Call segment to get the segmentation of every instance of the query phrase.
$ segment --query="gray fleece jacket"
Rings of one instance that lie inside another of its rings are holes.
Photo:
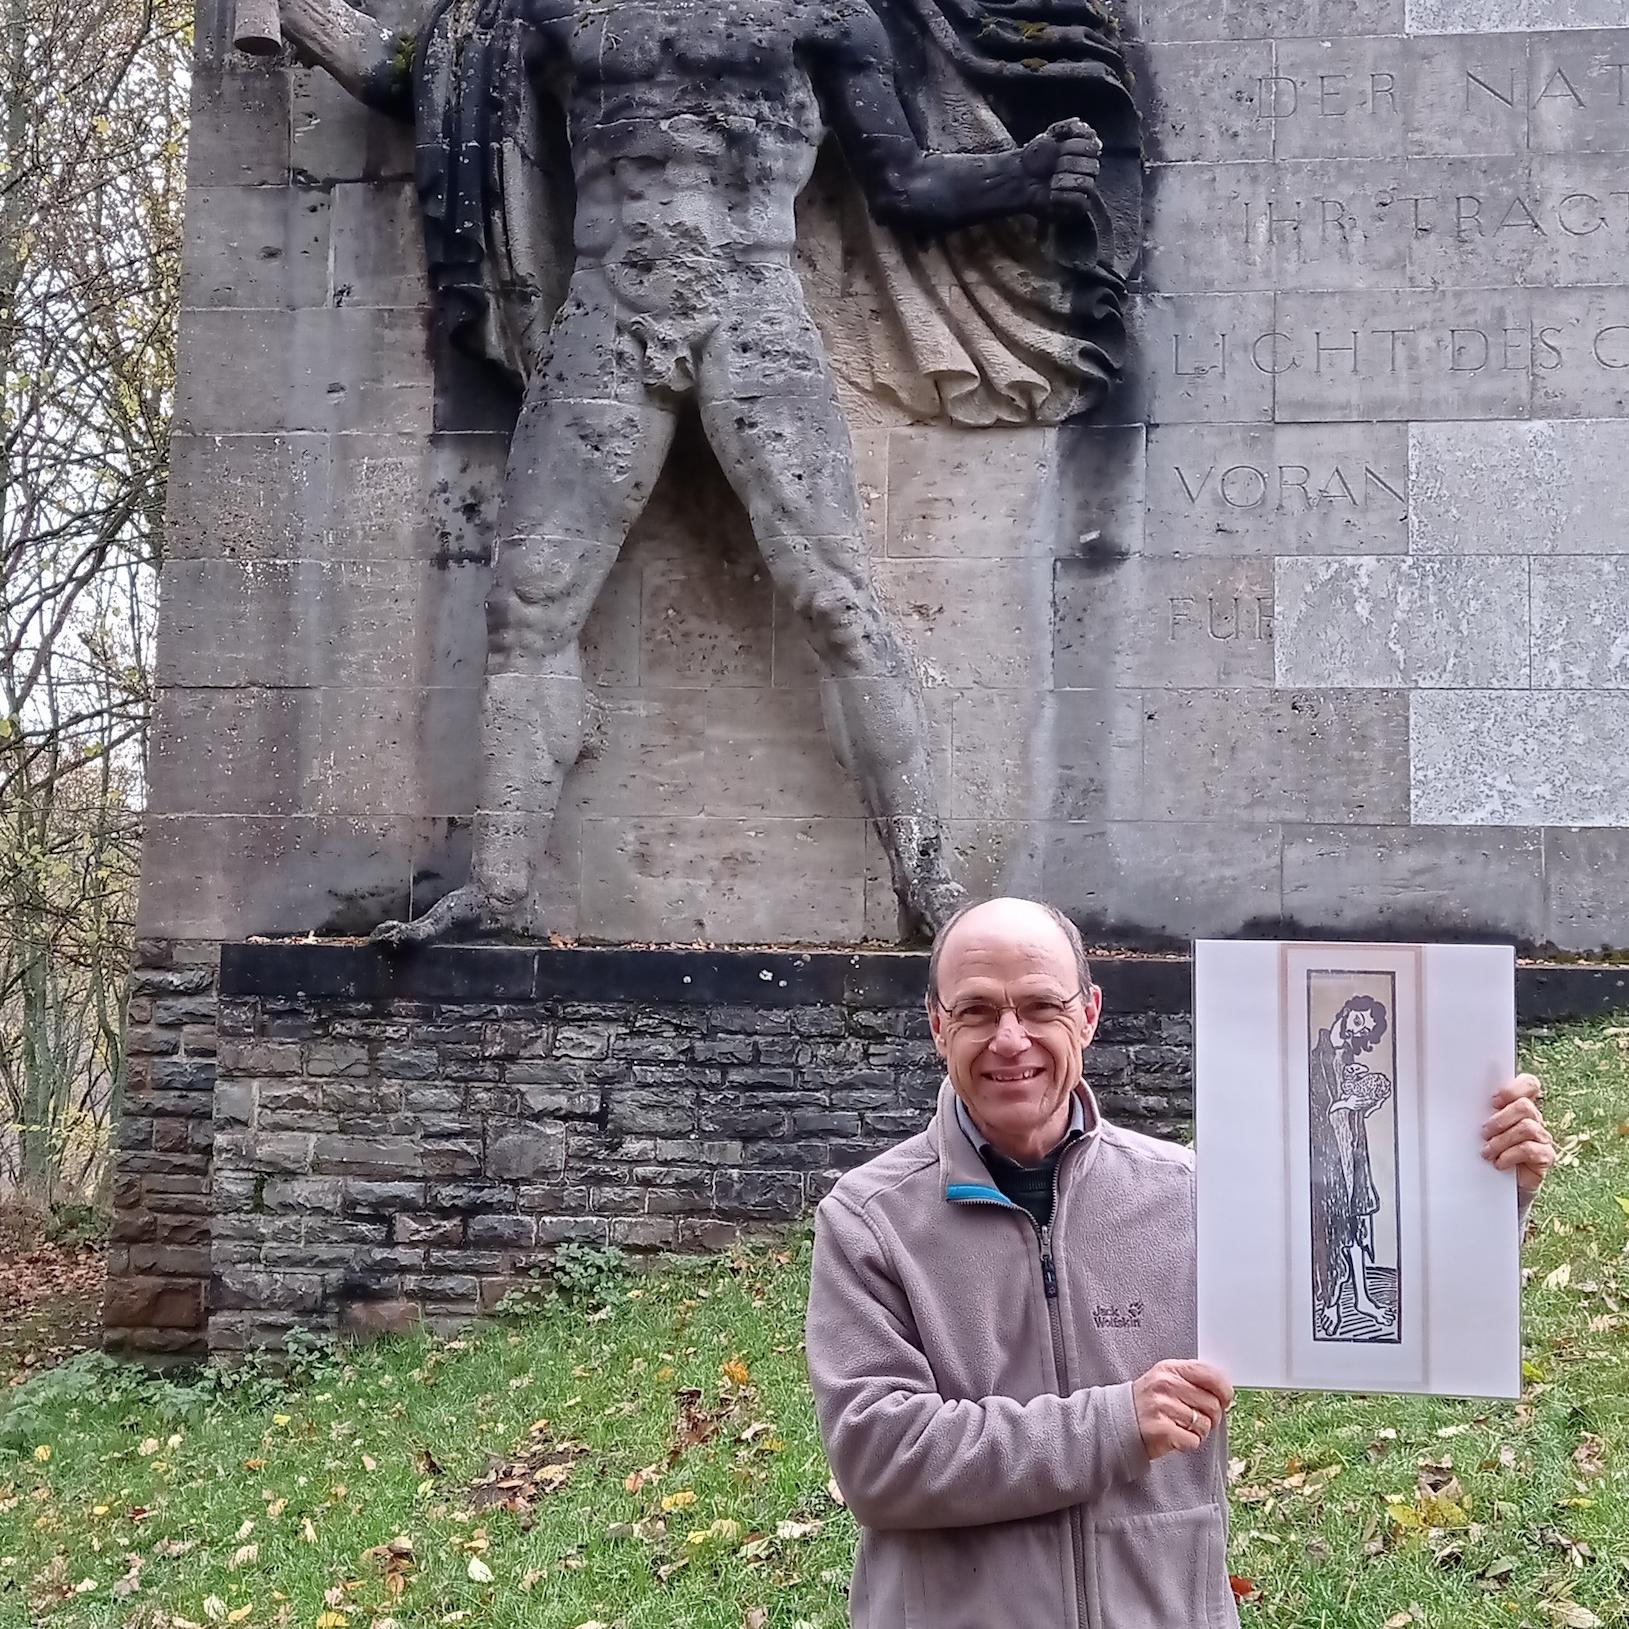
[[[1225,1566],[1225,1432],[1216,1431],[1201,1449],[1148,1461],[1135,1418],[1130,1382],[1159,1361],[1196,1353],[1194,1190],[1189,1151],[1103,1123],[1088,1088],[1081,1088],[1087,1134],[1060,1156],[1054,1220],[1044,1231],[999,1192],[957,1121],[948,1081],[928,1129],[844,1177],[818,1208],[806,1342],[818,1420],[836,1480],[862,1529],[849,1602],[853,1629],[1234,1629],[1238,1622]]]

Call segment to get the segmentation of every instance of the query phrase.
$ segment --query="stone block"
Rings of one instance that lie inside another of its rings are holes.
[[[1507,938],[1531,945],[1544,939],[1544,856],[1539,834],[1531,830],[1474,828],[1333,826],[1286,830],[1283,854],[1284,917],[1295,934],[1314,937],[1334,934],[1404,941],[1433,937]]]
[[[1409,190],[1400,161],[1301,161],[1292,166],[1268,163],[1163,165],[1151,174],[1152,214],[1145,266],[1149,285],[1166,293],[1223,293],[1241,290],[1359,288],[1405,284],[1411,239],[1392,202],[1392,192]]]
[[[1468,34],[1406,42],[1403,94],[1406,103],[1407,147],[1410,154],[1432,156],[1519,154],[1529,144],[1529,108],[1531,101],[1527,41],[1518,35]]]
[[[1276,565],[1276,594],[1279,607],[1275,678],[1283,686],[1396,689],[1525,687],[1529,681],[1529,644],[1540,640],[1537,616],[1530,629],[1527,601],[1529,563],[1517,559],[1441,558],[1430,560],[1371,556],[1322,559],[1280,559]]]
[[[1414,35],[1539,30],[1605,28],[1621,22],[1623,13],[1616,0],[1407,0],[1406,32]]]
[[[632,690],[644,683],[655,685],[654,677],[643,674],[643,568],[623,554],[607,576],[580,636],[585,677],[596,687]]]
[[[314,1174],[332,1174],[384,1182],[411,1176],[423,1169],[424,1152],[419,1145],[404,1137],[367,1137],[342,1135],[319,1136],[313,1144],[310,1168]]]
[[[366,108],[320,69],[295,69],[288,75],[292,133],[292,163],[297,173],[315,183],[410,180],[415,172],[412,126]]]
[[[603,1219],[580,1216],[538,1216],[537,1221],[537,1247],[543,1248],[567,1242],[579,1242],[604,1245],[608,1242],[609,1224]]]
[[[1545,938],[1560,949],[1578,951],[1629,950],[1629,905],[1623,881],[1629,874],[1629,832],[1610,829],[1561,829],[1544,832],[1544,871],[1547,910]]]
[[[1263,91],[1272,89],[1273,47],[1268,39],[1246,42],[1169,43],[1157,53],[1157,71],[1138,80],[1149,147],[1168,162],[1231,162],[1272,157],[1275,123]]]
[[[691,687],[718,684],[761,686],[770,682],[773,593],[767,569],[755,554],[740,559],[699,553],[685,561],[652,561],[643,569],[642,628],[642,681],[653,686]]]
[[[1602,747],[1629,738],[1629,696],[1618,692],[1461,691],[1419,693],[1410,698],[1413,820],[1418,825],[1518,826],[1629,825],[1629,757]]]
[[[626,1090],[610,1095],[606,1129],[611,1135],[671,1136],[694,1131],[697,1123],[693,1092],[680,1099],[672,1089],[658,1090]]]
[[[1140,0],[1140,38],[1149,42],[1295,38],[1299,36],[1326,37],[1349,34],[1394,34],[1402,32],[1405,0]]]
[[[712,692],[695,689],[637,689],[601,687],[596,691],[590,732],[583,757],[572,774],[569,794],[599,815],[703,814],[708,785],[705,768],[707,751],[706,717]],[[762,690],[723,692],[763,702],[772,699]]]
[[[1400,424],[1262,426],[1172,426],[1156,429],[1149,437],[1147,553],[1208,556],[1404,553],[1409,549],[1410,486],[1409,429]]]
[[[634,1249],[671,1249],[678,1241],[677,1223],[672,1219],[649,1216],[616,1218],[611,1221],[609,1231],[610,1243],[616,1246]]]
[[[1629,122],[1623,117],[1626,103],[1624,62],[1629,61],[1629,31],[1617,30],[1535,32],[1530,39],[1525,86],[1528,115],[1527,140],[1534,152],[1629,154]],[[1621,25],[1627,20],[1620,9],[1614,20]]]
[[[174,561],[166,569],[163,651],[157,668],[160,685],[223,687],[264,686],[400,686],[409,673],[427,686],[476,686],[484,663],[486,568],[403,561],[345,561],[239,562],[219,559]]]
[[[931,557],[984,562],[1037,553],[1049,556],[1054,545],[1052,519],[1057,474],[1058,432],[1037,428],[957,431],[898,429],[888,437],[886,552],[893,557]]]
[[[427,315],[417,309],[371,307],[252,311],[196,309],[186,312],[181,327],[175,423],[181,434],[264,434],[284,431],[430,432],[432,428],[432,378],[425,348]]]
[[[1530,290],[1533,367],[1530,415],[1535,418],[1612,418],[1629,416],[1629,330],[1624,293],[1618,289],[1574,289],[1553,293]]]
[[[501,1181],[530,1181],[559,1175],[564,1170],[566,1143],[564,1127],[541,1126],[522,1131],[506,1132],[494,1135],[489,1129],[485,1165],[487,1175]]]
[[[1279,161],[1338,158],[1359,159],[1403,155],[1408,146],[1409,120],[1417,95],[1433,96],[1436,92],[1415,89],[1423,66],[1420,55],[1396,37],[1279,40],[1271,68],[1257,86],[1257,106],[1271,126],[1272,154]]]
[[[712,688],[704,696],[702,771],[694,776],[698,812],[721,817],[776,815],[832,816],[853,819],[863,813],[852,781],[838,768],[824,725],[819,694],[813,685],[795,690]],[[935,745],[949,747],[943,730]],[[683,812],[683,802],[668,812]]]
[[[260,1203],[267,1212],[289,1212],[304,1215],[312,1213],[338,1214],[344,1194],[344,1186],[338,1177],[313,1178],[296,1177],[266,1180],[260,1188]]]
[[[182,284],[182,308],[268,308],[281,310],[324,306],[329,295],[330,212],[328,195],[305,188],[252,186],[191,187],[187,201]]]
[[[189,193],[218,186],[283,188],[290,178],[290,91],[288,74],[280,68],[243,65],[226,72],[199,74],[194,86],[187,173]]]
[[[1241,824],[1245,809],[1232,817],[1180,823],[1144,822],[1111,824],[1055,823],[1047,828],[1043,895],[1101,939],[1167,946],[1198,936],[1232,936],[1277,922],[1280,914],[1280,829],[1274,824]]]
[[[1629,467],[1629,422],[1607,420],[1562,422],[1420,423],[1409,426],[1411,548],[1416,554],[1575,555],[1629,553],[1629,544],[1614,508],[1600,499]]]
[[[1109,811],[1132,813],[1140,806],[1141,728],[1140,700],[1134,692],[1067,690],[1048,695],[1025,691],[972,690],[957,696],[955,715],[956,757],[947,785],[947,812],[955,820],[1026,821],[1061,812],[1069,818],[1084,818]]]
[[[201,1330],[204,1326],[204,1284],[198,1280],[176,1281],[158,1277],[131,1277],[109,1279],[103,1309],[103,1321],[109,1329],[146,1328],[150,1329]]]
[[[1274,589],[1271,563],[1260,557],[1191,559],[1172,557],[1140,557],[1102,569],[1065,561],[1057,565],[1054,606],[1054,667],[1057,683],[1074,688],[1145,687],[1150,689],[1271,685],[1274,672]]]
[[[798,1215],[803,1207],[802,1177],[794,1173],[767,1171],[719,1172],[715,1188],[717,1209],[727,1217],[776,1218],[790,1219]]]
[[[422,225],[415,185],[406,180],[391,182],[336,183],[332,191],[333,245],[333,298],[336,305],[399,307],[414,306],[426,297],[428,283]]]
[[[1145,417],[1150,427],[1166,424],[1267,423],[1275,417],[1275,374],[1284,367],[1276,351],[1273,295],[1264,292],[1216,294],[1144,294],[1133,301],[1132,327],[1140,337],[1126,406],[1133,417]]]
[[[348,1300],[341,1303],[339,1314],[339,1329],[349,1338],[361,1343],[367,1343],[386,1336],[404,1338],[418,1333],[423,1323],[423,1310],[416,1302],[394,1298],[383,1300]]]
[[[1156,820],[1207,820],[1272,823],[1283,820],[1316,823],[1406,823],[1409,817],[1409,720],[1406,696],[1391,691],[1284,691],[1260,692],[1216,691],[1169,692],[1146,697],[1144,728],[1144,795],[1146,816]]]
[[[705,818],[586,819],[583,828],[582,911],[600,935],[613,940],[659,939],[665,942],[850,942],[862,936],[864,823],[857,819],[733,819]]]
[[[1535,328],[1527,290],[1444,291],[1281,294],[1276,301],[1276,329],[1260,332],[1247,349],[1274,374],[1274,413],[1279,420],[1324,421],[1526,417],[1539,376],[1554,379],[1553,391],[1582,395],[1594,383],[1576,335],[1555,373],[1541,373],[1552,352]]]
[[[1007,688],[1042,682],[1047,658],[1050,563],[1037,558],[1025,568],[999,572],[979,561],[923,560],[882,562],[875,572],[877,586],[919,667],[931,685]]]

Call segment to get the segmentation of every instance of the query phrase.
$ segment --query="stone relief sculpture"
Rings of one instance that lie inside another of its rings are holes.
[[[1137,128],[1112,15],[1092,0],[733,0],[435,0],[417,31],[395,34],[338,0],[241,0],[236,39],[245,49],[277,49],[282,35],[369,105],[415,123],[418,185],[432,292],[454,339],[511,374],[524,388],[497,519],[471,880],[413,922],[383,924],[374,939],[400,949],[460,930],[548,931],[549,903],[533,869],[583,737],[585,696],[577,636],[691,405],[748,516],[768,569],[817,652],[826,729],[884,844],[906,927],[931,931],[961,899],[941,829],[915,670],[872,584],[849,434],[832,369],[915,418],[970,424],[1053,422],[1101,402],[1118,374],[1128,262],[1142,234]]]

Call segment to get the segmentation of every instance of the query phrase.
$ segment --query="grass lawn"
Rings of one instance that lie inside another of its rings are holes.
[[[155,1379],[91,1355],[44,1373],[16,1391],[0,1425],[0,1625],[164,1627],[218,1622],[320,1629],[423,1629],[438,1624],[623,1629],[838,1629],[854,1531],[832,1494],[813,1425],[799,1347],[808,1250],[802,1245],[617,1277],[579,1256],[575,1293],[456,1341],[417,1341],[334,1355],[314,1348],[287,1382],[252,1370]],[[1242,1394],[1233,1415],[1233,1573],[1252,1586],[1243,1621],[1281,1629],[1629,1625],[1629,1257],[1629,1029],[1602,1025],[1528,1035],[1525,1061],[1543,1076],[1564,1159],[1539,1207],[1526,1253],[1527,1395],[1512,1404]]]

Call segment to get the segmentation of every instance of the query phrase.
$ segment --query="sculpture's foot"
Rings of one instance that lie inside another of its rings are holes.
[[[481,891],[473,885],[466,885],[446,895],[421,916],[410,921],[388,921],[377,926],[369,936],[371,942],[387,953],[406,953],[439,940],[460,929],[472,928],[478,931],[502,926],[498,914]]]
[[[911,878],[907,885],[904,904],[913,931],[930,937],[936,935],[968,898],[966,889],[941,868],[934,867]]]

